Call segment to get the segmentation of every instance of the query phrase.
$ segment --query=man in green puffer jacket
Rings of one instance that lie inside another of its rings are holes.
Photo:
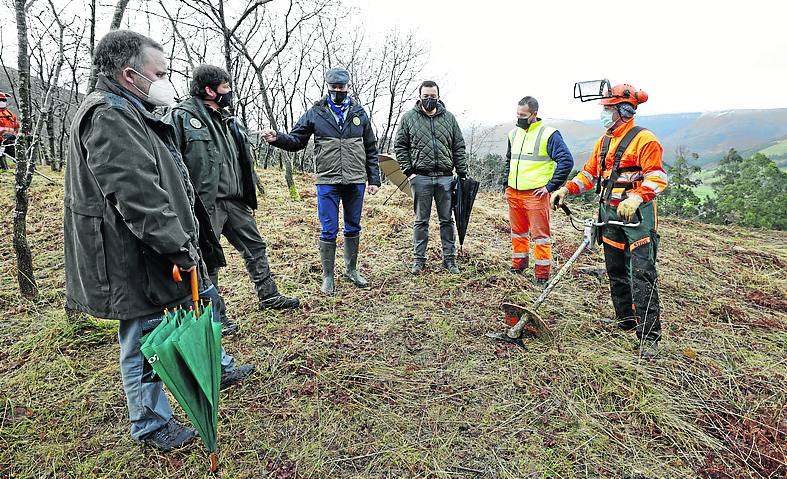
[[[439,87],[434,81],[424,81],[419,88],[419,98],[414,108],[403,116],[394,145],[397,160],[401,169],[409,179],[413,193],[415,218],[413,231],[414,259],[412,274],[419,274],[425,266],[428,240],[428,230],[432,201],[434,199],[439,217],[443,259],[443,266],[452,274],[459,273],[455,258],[455,236],[451,202],[454,170],[460,178],[466,178],[467,172],[465,145],[461,130],[453,114],[447,111],[439,96]]]

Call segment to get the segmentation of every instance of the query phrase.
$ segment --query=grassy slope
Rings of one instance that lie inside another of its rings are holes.
[[[652,364],[638,363],[630,335],[599,331],[593,320],[610,312],[606,281],[572,271],[542,309],[559,333],[555,343],[529,342],[528,351],[487,341],[482,333],[501,328],[500,301],[530,302],[538,295],[527,279],[506,273],[509,250],[506,210],[499,195],[483,195],[474,212],[460,277],[449,277],[438,269],[436,229],[432,228],[429,273],[415,279],[408,274],[411,211],[401,194],[383,206],[391,186],[366,203],[361,266],[374,286],[365,292],[341,283],[336,298],[320,298],[315,201],[310,177],[297,180],[304,200],[291,203],[277,171],[261,172],[268,193],[256,215],[269,244],[271,261],[281,289],[304,299],[304,310],[292,313],[259,313],[240,258],[232,251],[221,288],[243,331],[226,342],[227,350],[259,367],[249,382],[223,393],[219,434],[224,478],[367,477],[630,477],[667,478],[783,477],[787,428],[787,292],[787,234],[663,220],[660,277],[665,335],[663,358]],[[28,228],[42,296],[32,304],[17,297],[10,235],[11,173],[0,171],[0,231],[5,239],[0,246],[0,304],[6,313],[0,321],[0,477],[173,477],[203,477],[206,465],[202,446],[166,455],[142,450],[129,439],[124,398],[117,363],[116,324],[85,319],[68,323],[63,313],[62,192],[35,178]],[[563,262],[580,239],[562,216],[554,218],[556,259]],[[598,251],[579,260],[584,265],[602,264]]]
[[[787,139],[784,139],[760,151],[763,154],[767,156],[780,156],[787,155]]]

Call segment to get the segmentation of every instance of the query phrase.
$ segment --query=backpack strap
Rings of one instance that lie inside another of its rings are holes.
[[[608,153],[611,140],[611,137],[605,135],[602,141],[600,156],[599,167],[597,176],[596,189],[596,195],[600,194],[602,189],[602,174],[604,167],[606,157]]]
[[[623,155],[636,136],[641,132],[646,130],[644,127],[636,126],[629,130],[626,134],[616,148],[614,154],[614,162],[608,179],[605,183],[605,188],[600,200],[602,204],[609,205],[613,187],[619,178],[621,173],[619,166]],[[602,166],[606,160],[606,156],[601,158]],[[599,174],[599,181],[601,181],[602,174]]]

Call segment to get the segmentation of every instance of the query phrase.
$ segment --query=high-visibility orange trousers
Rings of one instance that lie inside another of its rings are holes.
[[[545,194],[540,198],[535,195],[533,190],[520,191],[510,187],[506,191],[506,196],[509,206],[509,213],[511,229],[512,255],[512,269],[524,269],[528,267],[531,248],[530,249],[531,240],[534,245],[533,252],[535,263],[534,273],[536,278],[549,279],[552,257],[550,231],[550,214],[549,195]]]

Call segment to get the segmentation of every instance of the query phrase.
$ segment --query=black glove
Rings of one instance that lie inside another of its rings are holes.
[[[462,180],[468,179],[467,178],[467,172],[458,172],[458,177]]]

